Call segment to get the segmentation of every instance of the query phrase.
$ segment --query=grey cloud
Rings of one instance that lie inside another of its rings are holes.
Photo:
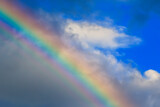
[[[0,101],[2,102],[4,101],[12,104],[8,107],[33,106],[33,107],[37,106],[39,107],[41,106],[54,107],[52,106],[61,107],[69,107],[73,106],[80,107],[78,106],[88,107],[88,102],[87,102],[78,94],[71,88],[67,84],[64,79],[62,79],[56,75],[55,76],[54,70],[50,70],[43,62],[43,60],[40,60],[36,58],[34,58],[35,56],[27,52],[22,48],[11,41],[3,41],[3,45],[0,46],[1,51],[0,52]],[[0,103],[1,106],[3,106],[3,103]]]
[[[145,83],[149,86],[143,86],[143,81],[135,81],[138,83],[133,83],[134,80],[128,80],[131,81],[127,83],[125,82],[123,83],[123,87],[125,87],[124,89],[128,94],[131,97],[132,101],[133,101],[139,105],[138,107],[159,107],[160,103],[159,101],[160,99],[160,93],[159,89],[160,91],[159,82],[160,80],[152,82],[152,83],[149,82]]]

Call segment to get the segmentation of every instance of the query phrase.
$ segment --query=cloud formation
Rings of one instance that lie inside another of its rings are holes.
[[[117,48],[121,47],[121,43],[120,45],[119,43],[114,41],[114,40],[117,36],[121,38],[126,38],[124,37],[129,36],[123,32],[119,33],[115,28],[116,27],[109,27],[109,28],[102,26],[98,24],[92,24],[89,22],[79,22],[69,21],[69,23],[67,23],[66,29],[67,35],[70,34],[69,38],[71,38],[69,40],[74,43],[79,43],[80,47],[85,48],[85,51],[81,51],[91,63],[91,65],[93,65],[93,63],[96,68],[98,68],[98,72],[103,75],[103,73],[105,73],[111,77],[115,83],[125,91],[130,100],[137,104],[136,107],[159,107],[160,103],[159,104],[160,92],[159,82],[160,80],[160,74],[156,71],[151,69],[146,71],[145,71],[144,75],[140,73],[137,69],[132,67],[124,62],[118,61],[116,57],[112,54],[104,54],[103,51],[98,50],[94,47],[98,46],[104,48],[115,48],[114,46],[118,47]],[[136,38],[134,39],[130,39],[134,41],[129,41],[134,44],[137,44],[136,40],[141,40]],[[131,45],[126,42],[123,43],[126,45]],[[127,36],[121,36],[121,34]],[[104,37],[106,36],[112,36],[110,37]],[[131,36],[128,37],[132,38]],[[89,49],[88,47],[89,44]]]
[[[134,45],[139,43],[141,40],[139,38],[131,36],[128,35],[123,32],[124,27],[122,27],[122,26],[118,28],[111,26],[103,26],[99,25],[95,23],[77,21],[77,22],[69,20],[67,23],[67,26],[65,28],[65,32],[69,33],[70,36],[74,36],[74,38],[78,40],[86,46],[105,48],[109,48],[114,49],[122,47],[128,47],[130,45],[134,44]],[[107,23],[111,23],[110,22],[106,22],[106,24],[107,25]]]
[[[132,98],[132,102],[133,101],[139,105],[138,107],[158,107],[160,105],[159,101],[160,95],[160,90],[159,92],[160,88],[159,85],[158,85],[160,81],[159,77],[159,73],[156,71],[152,70],[148,70],[145,72],[145,76],[142,76],[139,71],[133,72],[131,76],[132,78],[129,79],[128,82],[123,82],[124,84],[122,85],[126,88],[123,89],[127,91],[125,92],[128,92],[128,95]]]

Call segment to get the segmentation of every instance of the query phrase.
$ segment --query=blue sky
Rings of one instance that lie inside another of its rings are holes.
[[[56,1],[48,0],[42,2],[38,0],[32,1],[24,0],[20,0],[22,7],[26,7],[28,9],[32,9],[29,11],[35,12],[41,9],[49,13],[62,14],[66,18],[70,18],[74,20],[86,20],[93,21],[94,23],[95,20],[104,21],[106,17],[108,17],[114,21],[112,22],[116,25],[124,26],[127,28],[125,31],[127,34],[136,36],[140,38],[141,38],[142,42],[137,46],[132,46],[132,48],[128,48],[118,49],[119,54],[126,54],[120,57],[118,59],[128,62],[126,61],[131,60],[135,63],[133,65],[137,67],[141,72],[143,72],[148,69],[153,69],[159,71],[160,71],[160,67],[159,62],[160,58],[159,56],[160,52],[159,48],[160,44],[159,40],[160,40],[159,34],[160,34],[159,28],[160,24],[160,19],[159,12],[160,10],[158,6],[160,5],[159,1],[153,0],[148,0],[144,2],[144,0],[100,0],[102,1],[96,0],[92,1],[90,0],[86,1],[86,0],[75,1],[69,0],[65,1],[61,0]]]

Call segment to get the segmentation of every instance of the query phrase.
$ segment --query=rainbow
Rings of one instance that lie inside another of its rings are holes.
[[[85,60],[82,60],[83,56],[77,51],[72,52],[74,51],[71,49],[69,49],[55,33],[47,30],[41,25],[34,20],[26,11],[23,11],[19,9],[14,5],[8,2],[2,1],[0,3],[0,31],[4,32],[9,38],[13,40],[28,51],[31,50],[31,51],[37,58],[42,60],[42,62],[45,62],[54,73],[60,78],[64,79],[65,83],[68,84],[73,87],[74,90],[87,101],[90,105],[90,107],[133,107],[133,106],[122,93],[121,90],[116,87],[109,79],[110,78],[103,78],[101,75],[100,77],[91,73],[93,70]]]

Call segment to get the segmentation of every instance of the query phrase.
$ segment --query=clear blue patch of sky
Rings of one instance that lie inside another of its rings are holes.
[[[125,53],[125,57],[124,55],[123,60],[127,60],[130,59],[134,61],[134,62],[138,64],[138,68],[143,72],[149,69],[153,69],[159,71],[160,73],[160,28],[160,16],[154,13],[152,13],[151,12],[150,17],[147,22],[146,22],[142,28],[138,28],[141,30],[136,30],[135,27],[133,31],[138,32],[139,32],[140,36],[142,40],[142,43],[140,45],[133,48],[121,49],[119,49],[119,52]]]

